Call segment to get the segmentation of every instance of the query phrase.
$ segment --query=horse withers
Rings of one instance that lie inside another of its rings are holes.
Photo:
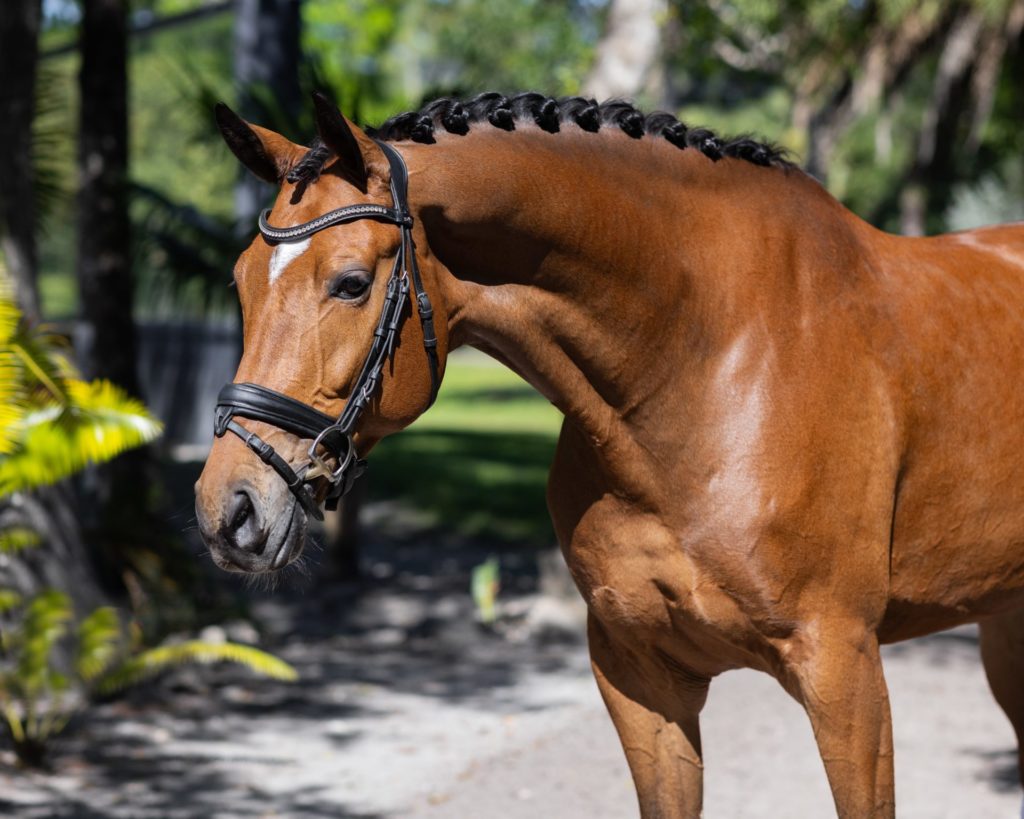
[[[318,141],[307,149],[218,108],[218,121],[229,147],[252,172],[282,189],[234,272],[244,318],[244,352],[235,381],[218,408],[220,434],[196,490],[199,526],[218,566],[247,573],[277,570],[300,555],[308,515],[347,489],[374,443],[406,426],[429,406],[450,349],[469,343],[518,371],[566,416],[549,478],[549,508],[567,564],[589,608],[589,644],[595,676],[626,753],[644,817],[698,817],[703,802],[699,716],[713,677],[746,666],[768,672],[807,709],[840,817],[893,816],[893,735],[878,645],[970,622],[980,622],[982,657],[994,693],[1020,736],[1024,730],[1024,337],[1024,225],[1009,225],[926,239],[893,237],[866,225],[770,146],[687,128],[667,114],[642,115],[627,104],[485,94],[465,103],[444,98],[365,133],[317,98]]]

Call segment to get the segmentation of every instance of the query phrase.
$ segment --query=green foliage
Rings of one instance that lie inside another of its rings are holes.
[[[698,122],[723,127],[737,107],[754,116],[777,110],[774,100],[780,93],[786,101],[780,122],[765,133],[794,150],[802,161],[814,160],[814,169],[845,204],[881,228],[899,230],[902,191],[923,179],[929,195],[928,229],[940,232],[957,224],[1000,219],[1006,208],[987,208],[964,191],[964,185],[988,176],[987,192],[1003,198],[1014,189],[1004,161],[1024,152],[1018,115],[1023,104],[1020,55],[1012,56],[1014,35],[1008,22],[1011,0],[880,0],[868,3],[827,0],[822,2],[739,0],[728,3],[673,3],[681,33],[668,59],[671,84],[687,101],[683,114],[691,122],[694,102],[703,107]],[[956,88],[941,85],[955,74],[939,70],[940,60],[966,48],[979,55],[961,64],[957,82],[971,90],[958,98]],[[1003,45],[1010,45],[1000,76],[988,77],[980,68],[993,53],[998,62]],[[984,23],[978,40],[963,39],[970,26],[959,26],[975,14]],[[959,184],[961,205],[952,209],[948,191]],[[929,124],[938,123],[934,156],[930,148]],[[952,93],[954,103],[948,112],[939,110]],[[994,105],[988,110],[990,83],[995,89]],[[932,163],[922,170],[916,162]]]
[[[233,212],[232,188],[238,169],[220,139],[214,124],[211,107],[200,110],[194,103],[195,78],[202,77],[218,91],[218,99],[232,100],[234,96],[231,70],[232,14],[221,14],[187,26],[169,29],[131,40],[130,131],[132,181],[145,189],[156,190],[170,202],[200,210],[218,220],[230,220]],[[145,234],[139,230],[139,238],[146,239]],[[137,206],[132,216],[140,215]]]
[[[59,669],[55,651],[62,640],[69,637],[74,612],[68,595],[51,589],[37,594],[22,606],[20,596],[9,590],[0,590],[0,613],[4,618],[4,627],[0,632],[0,707],[10,739],[20,760],[27,765],[41,765],[49,739],[63,730],[71,716],[97,696],[104,696],[138,683],[172,667],[188,663],[235,662],[262,676],[287,681],[298,679],[295,670],[285,662],[254,647],[229,643],[208,643],[192,641],[133,652],[128,651],[116,611],[109,607],[100,607],[79,622],[74,632],[74,662],[71,670]],[[71,704],[65,696],[73,685],[83,696]]]
[[[53,483],[78,471],[88,465],[108,461],[125,450],[155,440],[162,430],[161,423],[151,416],[142,403],[106,381],[85,382],[78,378],[58,339],[40,330],[17,326],[17,311],[10,299],[9,288],[7,293],[0,291],[0,407],[0,498],[13,493]]]
[[[8,589],[0,589],[0,615],[5,614],[21,604],[23,597],[15,591]],[[0,632],[0,639],[2,639],[2,632]]]
[[[113,663],[119,651],[121,639],[120,623],[113,607],[105,606],[96,609],[79,623],[77,630],[78,643],[75,661],[75,671],[83,682],[91,684],[105,672]]]
[[[39,545],[41,539],[36,531],[23,527],[12,527],[0,531],[0,553],[12,554]]]
[[[69,198],[69,170],[72,165],[71,143],[66,136],[73,131],[70,121],[71,108],[68,88],[62,71],[53,65],[44,63],[39,66],[36,82],[36,104],[32,135],[32,149],[35,201],[39,219],[45,227],[52,227],[54,217],[61,207]]]
[[[19,624],[13,628],[5,627],[0,633],[3,660],[0,664],[0,707],[9,736],[18,757],[30,765],[42,764],[46,738],[64,728],[68,715],[64,709],[64,697],[69,685],[68,678],[53,666],[52,660],[55,648],[65,634],[73,615],[69,598],[61,592],[50,590],[36,595],[24,608]],[[20,597],[10,590],[0,590],[0,610],[8,621],[21,603]]]
[[[500,590],[500,564],[497,556],[491,556],[483,563],[473,568],[471,579],[471,594],[477,609],[477,614],[480,622],[486,625],[494,624],[497,617],[497,597]]]
[[[0,495],[53,483],[77,472],[90,464],[107,461],[124,451],[157,439],[162,429],[161,423],[150,416],[142,403],[107,381],[85,382],[74,379],[66,381],[65,400],[50,402],[25,414],[18,425],[20,445],[16,451],[0,460]]]
[[[13,300],[10,284],[5,275],[0,271],[0,455],[10,452],[16,445],[16,435],[14,426],[23,411],[23,405],[18,402],[19,369],[17,356],[8,344],[17,330],[20,315]]]
[[[65,593],[54,590],[47,590],[33,597],[25,609],[20,629],[10,633],[10,642],[4,645],[6,652],[17,657],[14,672],[5,676],[3,686],[5,695],[21,697],[30,702],[34,701],[46,690],[58,692],[67,688],[67,678],[52,667],[51,656],[58,642],[65,634],[73,615],[70,599]]]
[[[407,103],[410,91],[398,79],[404,68],[401,50],[393,48],[403,37],[403,12],[416,4],[405,0],[357,0],[341,3],[330,0],[306,0],[303,7],[303,48],[322,76],[323,88],[330,89],[345,113],[358,122],[379,121]]]
[[[370,486],[371,497],[400,501],[422,516],[421,523],[499,545],[547,547],[555,541],[545,503],[546,481],[562,419],[559,411],[517,376],[487,356],[469,351],[450,358],[440,394],[434,407],[400,435],[387,438],[375,448]],[[423,480],[422,464],[443,464],[445,480]]]
[[[591,64],[594,45],[599,36],[603,2],[582,2],[552,3],[545,0],[521,0],[498,3],[481,0],[426,0],[420,4],[409,4],[420,42],[426,34],[432,42],[425,47],[421,65],[430,85],[422,91],[455,90],[468,93],[490,90],[537,90],[554,95],[577,94]]]
[[[190,663],[234,662],[260,675],[287,681],[298,679],[295,670],[283,661],[254,647],[229,643],[187,642],[134,651],[128,649],[116,611],[110,607],[99,607],[79,622],[71,635],[74,612],[69,595],[53,589],[40,592],[26,602],[14,590],[0,588],[0,615],[4,627],[0,631],[0,705],[8,735],[20,760],[29,765],[41,765],[48,740],[63,729],[75,711],[89,703],[91,697],[109,694],[136,684],[174,666]],[[60,669],[56,654],[60,642],[73,638],[74,659],[71,669]],[[65,696],[73,686],[81,694],[76,703],[68,704]]]
[[[297,680],[297,673],[293,667],[276,657],[253,647],[230,642],[210,643],[196,640],[153,648],[134,655],[101,676],[96,683],[96,690],[103,694],[109,694],[134,685],[176,666],[195,663],[204,664],[219,662],[231,662],[241,665],[262,676],[289,682]]]

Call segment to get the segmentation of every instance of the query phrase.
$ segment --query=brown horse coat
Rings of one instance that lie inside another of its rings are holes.
[[[449,349],[468,343],[506,362],[566,415],[549,481],[549,506],[565,559],[590,611],[589,639],[595,675],[628,757],[644,817],[696,817],[701,809],[702,767],[698,719],[711,679],[729,668],[752,667],[771,673],[807,709],[841,817],[890,816],[894,811],[891,725],[878,644],[980,620],[983,654],[993,689],[1020,735],[1024,728],[1024,313],[1024,225],[1004,226],[927,239],[896,238],[867,226],[801,171],[679,149],[663,139],[603,127],[596,135],[572,126],[552,134],[531,122],[517,122],[513,134],[481,123],[462,136],[438,133],[435,144],[397,143],[408,165],[420,263],[437,315],[442,362]],[[257,381],[336,415],[366,351],[382,295],[373,283],[360,302],[340,302],[329,293],[338,276],[359,275],[380,286],[387,277],[398,232],[391,226],[362,222],[323,231],[270,282],[273,247],[257,236],[235,269],[245,318],[245,351],[236,380]],[[200,527],[220,565],[256,571],[284,547],[298,554],[305,522],[282,483],[235,440],[218,439],[196,490]],[[270,219],[277,225],[297,224],[341,205],[367,200],[389,204],[381,151],[354,126],[348,139],[321,125],[323,138],[336,155],[317,182],[283,185]],[[417,321],[405,321],[401,343],[372,415],[360,429],[360,449],[409,423],[422,411],[428,386]],[[250,130],[264,158],[233,146],[250,169],[279,181],[307,152],[266,130]],[[253,425],[298,463],[304,448],[279,430]],[[235,531],[230,512],[242,492],[254,508]]]

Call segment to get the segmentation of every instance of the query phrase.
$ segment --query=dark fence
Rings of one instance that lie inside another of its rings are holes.
[[[232,380],[241,354],[241,336],[237,326],[229,322],[167,322],[150,321],[139,323],[139,376],[143,397],[151,411],[165,423],[165,434],[161,442],[163,448],[187,458],[203,457],[212,440],[213,413],[217,393],[223,384]],[[75,346],[80,352],[88,349],[91,334],[80,324],[75,330]]]

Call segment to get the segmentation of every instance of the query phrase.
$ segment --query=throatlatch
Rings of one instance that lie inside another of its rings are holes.
[[[386,288],[385,299],[369,352],[340,417],[335,419],[302,402],[253,383],[226,384],[218,394],[214,433],[219,438],[229,431],[238,436],[259,458],[279,474],[305,511],[320,521],[324,518],[309,482],[322,476],[331,484],[324,503],[332,511],[366,468],[366,461],[358,458],[352,437],[358,420],[380,385],[383,370],[396,345],[411,287],[414,293],[431,377],[431,392],[428,407],[434,403],[440,382],[432,306],[421,279],[412,236],[413,219],[407,205],[408,172],[401,155],[386,143],[374,140],[390,162],[392,208],[367,203],[335,209],[307,223],[285,228],[272,227],[267,220],[269,209],[259,216],[259,231],[270,243],[297,243],[326,228],[368,218],[395,224],[401,228],[401,242]],[[302,438],[314,439],[308,451],[309,462],[296,471],[268,444],[237,422],[236,416],[268,423]]]

